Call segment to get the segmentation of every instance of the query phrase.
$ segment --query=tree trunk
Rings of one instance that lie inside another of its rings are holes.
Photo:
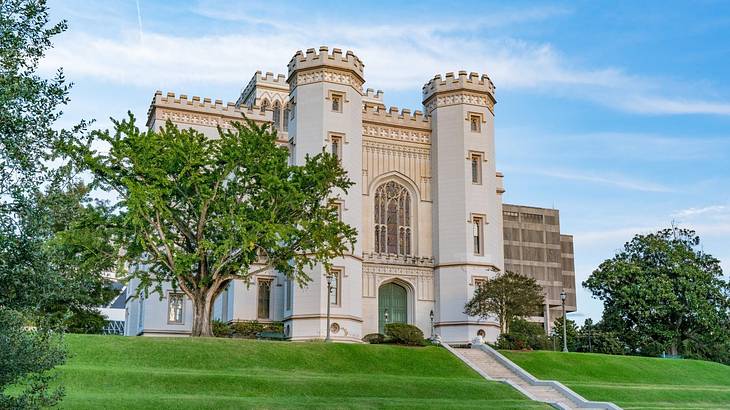
[[[198,296],[193,299],[193,316],[192,337],[211,337],[213,336],[211,324],[211,320],[213,299],[205,296]]]

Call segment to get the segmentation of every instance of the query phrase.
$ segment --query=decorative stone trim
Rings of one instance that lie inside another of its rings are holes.
[[[406,154],[423,159],[430,160],[430,148],[426,148],[414,147],[397,144],[378,142],[370,140],[364,140],[362,144],[364,150],[367,150],[376,153],[390,155],[394,153],[401,154],[401,155]]]
[[[364,138],[378,138],[402,142],[425,144],[431,144],[431,139],[430,132],[422,131],[406,128],[401,128],[363,123],[362,134]]]
[[[291,90],[300,85],[305,85],[320,82],[326,82],[350,86],[354,88],[358,92],[362,93],[362,88],[363,82],[356,76],[351,73],[334,69],[323,67],[308,71],[297,72],[295,76],[289,78]]]
[[[436,98],[431,98],[425,105],[426,111],[430,114],[434,109],[447,106],[463,104],[485,107],[493,114],[494,112],[494,103],[492,99],[487,96],[468,92],[464,90],[460,90],[452,93],[436,96]]]

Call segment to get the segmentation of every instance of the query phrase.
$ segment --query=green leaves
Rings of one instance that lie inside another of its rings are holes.
[[[471,316],[477,316],[485,318],[489,316],[495,316],[499,319],[502,333],[507,333],[509,329],[509,323],[514,319],[535,315],[540,312],[544,300],[541,287],[534,279],[508,271],[501,274],[492,279],[487,280],[478,286],[473,297],[465,306],[465,313]]]
[[[636,235],[614,258],[604,261],[583,284],[604,302],[604,320],[633,351],[652,355],[667,351],[676,354],[685,352],[686,341],[694,339],[693,345],[697,347],[705,343],[697,340],[698,335],[716,335],[724,332],[729,341],[730,337],[726,329],[730,314],[730,284],[723,279],[719,260],[697,248],[701,242],[694,231],[682,229],[667,229],[648,235]]]
[[[219,129],[219,138],[209,139],[194,129],[179,129],[169,121],[161,130],[141,132],[131,114],[125,121],[114,121],[115,131],[94,131],[91,139],[71,145],[68,150],[80,167],[93,173],[96,187],[116,191],[119,197],[117,205],[125,229],[117,235],[125,240],[125,261],[132,265],[143,264],[148,268],[133,271],[132,276],[140,279],[145,290],[163,281],[170,281],[181,288],[196,303],[211,303],[232,279],[249,281],[255,273],[274,268],[302,284],[309,280],[304,270],[320,262],[328,267],[330,259],[344,254],[355,241],[356,231],[338,219],[337,212],[328,204],[337,191],[347,191],[352,184],[336,158],[325,153],[309,157],[303,166],[289,166],[287,149],[276,145],[276,135],[263,126],[247,121],[236,123],[229,129]],[[95,152],[91,148],[93,142],[107,143],[110,148],[108,153]]]

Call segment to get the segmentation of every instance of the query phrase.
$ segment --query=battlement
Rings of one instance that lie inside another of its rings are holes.
[[[322,66],[326,66],[351,71],[357,75],[362,82],[364,82],[364,64],[353,52],[348,50],[344,55],[340,48],[333,48],[331,55],[327,46],[320,46],[318,52],[313,48],[307,49],[305,53],[300,50],[295,53],[288,65],[288,74],[290,78],[295,72]]]
[[[424,103],[436,94],[461,90],[466,90],[483,94],[488,94],[494,102],[495,98],[495,88],[494,84],[489,77],[485,74],[480,75],[475,72],[468,73],[465,71],[459,71],[456,76],[453,72],[446,73],[444,78],[439,74],[423,86],[423,99]]]
[[[384,109],[385,105],[383,101],[383,91],[379,90],[375,91],[371,88],[368,88],[362,98],[363,105],[367,107],[378,107]]]
[[[192,96],[190,99],[185,93],[178,96],[171,92],[164,94],[158,90],[154,95],[147,114],[148,114],[147,127],[154,121],[155,109],[165,109],[191,112],[204,115],[223,117],[227,120],[243,120],[245,118],[260,122],[272,122],[272,113],[271,109],[261,112],[261,108],[257,106],[247,107],[237,107],[235,103],[231,102],[224,103],[219,99],[213,100],[207,97],[202,98],[198,96]]]
[[[368,121],[397,126],[422,129],[430,131],[431,127],[430,117],[426,115],[420,110],[415,110],[412,114],[410,109],[403,109],[399,110],[397,107],[391,106],[387,111],[382,105],[382,108],[365,105],[363,108],[363,121]]]

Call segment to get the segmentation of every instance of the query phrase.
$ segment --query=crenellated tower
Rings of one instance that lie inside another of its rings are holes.
[[[320,47],[318,51],[309,48],[305,53],[298,51],[288,64],[289,108],[288,128],[292,163],[303,164],[306,156],[320,153],[323,149],[338,156],[349,177],[355,184],[346,192],[336,192],[336,202],[344,222],[362,232],[362,114],[364,73],[362,61],[350,51],[344,53],[335,47],[330,54],[327,47]],[[353,253],[332,261],[335,268],[332,272],[336,286],[331,295],[331,336],[332,340],[359,341],[362,337],[362,255],[361,240],[357,241]],[[326,334],[327,289],[326,274],[323,267],[318,266],[308,273],[313,280],[303,289],[287,283],[284,317],[285,328],[292,340],[317,338],[324,338]]]
[[[493,276],[503,270],[502,213],[502,178],[495,168],[494,118],[495,88],[488,76],[461,71],[456,75],[448,72],[443,79],[439,74],[423,86],[423,104],[432,121],[432,165],[434,206],[433,215],[433,244],[436,304],[435,328],[444,340],[452,342],[468,342],[479,334],[492,341],[499,336],[499,324],[494,320],[483,320],[463,314],[464,303],[471,298],[480,281]]]

